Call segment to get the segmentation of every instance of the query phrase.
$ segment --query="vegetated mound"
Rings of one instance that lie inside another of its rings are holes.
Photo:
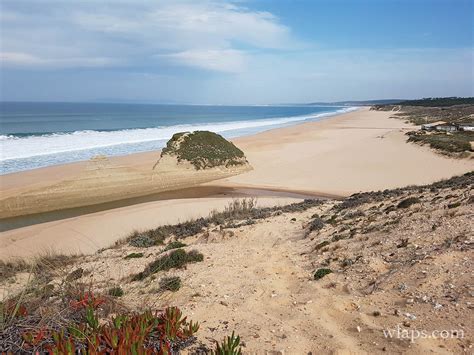
[[[221,166],[228,167],[248,164],[244,153],[232,143],[221,136],[215,133],[208,131],[195,131],[193,132],[183,132],[174,134],[172,138],[167,142],[167,146],[162,150],[161,157],[168,156],[176,156],[178,162],[187,161],[191,163],[197,170],[211,168]]]
[[[375,105],[370,109],[381,111],[392,111],[394,112],[392,117],[402,119],[415,125],[421,125],[439,122],[444,122],[448,125],[470,124],[474,123],[474,109],[473,98],[437,98],[433,99],[428,99],[407,101],[394,105]],[[426,144],[440,153],[456,157],[470,157],[473,151],[474,133],[471,131],[462,131],[458,130],[446,132],[444,131],[433,131],[417,130],[406,133],[408,137],[408,142],[413,142],[422,145]]]

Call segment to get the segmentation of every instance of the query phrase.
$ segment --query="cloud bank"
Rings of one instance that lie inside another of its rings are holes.
[[[3,30],[3,43],[0,58],[3,66],[58,67],[111,67],[177,65],[224,72],[238,72],[244,70],[248,52],[257,49],[288,49],[293,42],[289,28],[279,23],[278,18],[267,12],[251,11],[244,7],[219,1],[86,1],[80,2],[65,0],[27,2],[6,0],[3,4],[1,19]]]
[[[1,41],[0,50],[0,100],[88,101],[92,100],[231,104],[304,102],[380,98],[404,98],[430,96],[474,95],[473,48],[366,48],[336,49],[322,42],[324,35],[317,32],[303,33],[285,23],[285,19],[270,12],[252,8],[252,2],[216,0],[82,0],[2,0],[0,4]],[[324,29],[328,41],[328,33],[338,33],[338,27]],[[363,43],[363,38],[356,37],[357,41]]]

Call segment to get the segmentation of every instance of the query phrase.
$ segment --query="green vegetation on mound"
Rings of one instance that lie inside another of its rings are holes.
[[[474,132],[457,132],[447,133],[443,132],[427,133],[423,131],[408,132],[409,137],[408,142],[414,142],[422,145],[427,144],[432,148],[443,152],[452,153],[459,153],[473,151],[470,142],[474,141]]]
[[[384,105],[376,105],[372,107],[373,110],[386,111],[393,111],[393,117],[403,119],[415,125],[422,125],[440,122],[444,122],[448,125],[467,124],[474,124],[474,98],[465,98],[449,97],[447,98],[429,98],[418,100],[410,100],[401,102],[395,105],[390,104]],[[458,131],[446,132],[442,131],[428,132],[419,130],[406,133],[409,137],[408,142],[411,142],[423,145],[428,145],[439,152],[450,155],[454,155],[458,157],[469,156],[468,152],[473,151],[470,142],[474,141],[474,133],[469,131]]]
[[[465,104],[470,105],[474,104],[474,97],[446,97],[442,98],[426,98],[415,100],[409,100],[403,101],[398,104],[403,105],[416,106],[435,107],[444,107],[458,105],[463,105]]]
[[[162,151],[161,156],[170,155],[175,155],[179,162],[184,161],[188,161],[198,170],[220,166],[231,167],[229,166],[243,165],[247,163],[244,153],[233,144],[221,136],[215,133],[207,131],[196,131],[194,132],[187,132],[177,133],[167,142],[167,146]]]

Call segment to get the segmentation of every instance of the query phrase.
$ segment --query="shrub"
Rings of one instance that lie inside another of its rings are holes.
[[[407,247],[409,243],[409,239],[407,238],[403,238],[401,239],[399,244],[397,244],[397,248],[405,248]]]
[[[175,241],[170,243],[164,248],[163,252],[170,250],[175,249],[181,248],[186,246],[187,245],[179,241]]]
[[[137,232],[133,233],[128,239],[129,245],[136,247],[140,247],[145,248],[163,244],[165,239],[173,235],[179,238],[182,238],[192,236],[202,232],[203,228],[207,227],[210,223],[208,219],[200,218],[198,219],[189,221],[173,225],[166,225],[139,233]]]
[[[108,290],[108,294],[111,296],[116,297],[120,297],[124,295],[124,291],[123,290],[120,286],[115,286],[117,287],[113,287]]]
[[[460,202],[456,202],[451,204],[450,204],[446,207],[448,207],[448,209],[456,208],[460,206],[461,204]]]
[[[181,286],[181,281],[180,277],[175,276],[173,277],[165,277],[160,280],[159,285],[159,289],[162,291],[170,291],[175,292],[179,290]]]
[[[398,202],[397,208],[407,208],[414,204],[420,203],[421,202],[419,198],[414,197],[410,197],[403,200],[399,203]]]
[[[67,275],[66,280],[67,282],[71,282],[79,279],[84,275],[84,271],[83,268],[78,268],[76,269]]]
[[[0,282],[2,282],[9,278],[14,276],[18,273],[20,272],[27,271],[27,270],[32,267],[28,265],[25,261],[21,260],[4,262],[5,261],[0,260]]]
[[[328,241],[324,241],[320,243],[315,246],[314,250],[316,251],[320,249],[329,245],[331,243]]]
[[[193,263],[203,261],[204,258],[202,254],[195,250],[187,252],[182,249],[176,249],[166,255],[160,257],[154,261],[149,264],[143,271],[133,277],[134,281],[142,280],[146,277],[160,271],[166,271],[175,268],[180,268],[189,263]]]
[[[455,132],[450,134],[442,133],[426,134],[418,132],[410,132],[408,142],[414,142],[420,144],[428,144],[432,148],[443,152],[452,153],[460,153],[472,150],[469,142],[473,140],[474,134],[471,132]]]
[[[240,344],[240,336],[235,336],[234,332],[232,332],[232,335],[225,338],[224,339],[222,343],[220,344],[216,342],[216,350],[211,353],[211,354],[216,355],[240,355],[242,352]]]
[[[159,243],[148,235],[143,233],[141,233],[136,232],[130,237],[129,241],[129,245],[135,247],[142,248],[146,248],[154,246],[158,244]]]
[[[318,280],[331,273],[332,273],[332,270],[327,268],[321,268],[316,271],[315,271],[314,275],[314,279],[317,280]]]
[[[310,232],[314,231],[318,231],[322,229],[324,226],[324,222],[320,217],[316,217],[318,218],[313,219],[310,224],[309,229]]]
[[[128,259],[141,258],[144,256],[144,253],[140,253],[142,252],[138,253],[134,253],[128,254],[128,255],[124,257],[124,259]]]

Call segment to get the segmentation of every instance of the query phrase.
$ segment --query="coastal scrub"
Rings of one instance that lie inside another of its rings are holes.
[[[247,161],[243,152],[232,143],[221,136],[215,133],[207,131],[197,131],[193,132],[183,132],[174,134],[172,138],[168,141],[166,146],[162,151],[161,156],[172,155],[176,155],[178,162],[185,161],[189,161],[197,170],[222,166],[228,167],[238,165],[246,165]]]

